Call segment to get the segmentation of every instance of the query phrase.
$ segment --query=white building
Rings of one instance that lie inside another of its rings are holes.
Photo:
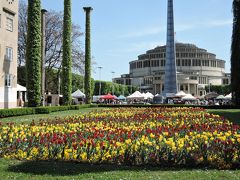
[[[18,0],[1,0],[0,3],[0,108],[12,108],[17,106],[17,53],[18,31]]]
[[[207,52],[205,49],[199,48],[195,45],[191,44],[180,43],[176,43],[176,61],[177,71],[178,91],[182,90],[186,93],[202,96],[201,95],[206,95],[205,86],[212,85],[217,85],[230,84],[230,74],[225,74],[225,60],[217,59],[215,54]],[[138,86],[142,92],[147,91],[151,92],[154,94],[161,94],[164,88],[165,61],[166,46],[160,46],[153,49],[149,50],[144,54],[138,56],[138,59],[130,62],[130,73],[122,75],[120,78],[114,78],[114,82],[121,84]]]

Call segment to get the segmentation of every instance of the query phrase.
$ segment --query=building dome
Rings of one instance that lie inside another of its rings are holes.
[[[209,52],[205,49],[200,48],[193,44],[185,43],[176,43],[176,62],[177,72],[178,86],[178,90],[182,90],[188,93],[202,95],[206,93],[202,87],[210,84],[217,85],[221,85],[224,77],[225,77],[225,60],[217,59],[215,54]],[[139,86],[142,91],[150,91],[153,93],[157,94],[157,93],[161,94],[164,87],[165,62],[166,52],[166,45],[162,46],[159,46],[153,49],[149,50],[144,54],[139,55],[138,59],[130,62],[130,72],[128,78],[132,79],[131,80],[131,84],[134,85]],[[116,82],[118,82],[119,78],[115,78]]]

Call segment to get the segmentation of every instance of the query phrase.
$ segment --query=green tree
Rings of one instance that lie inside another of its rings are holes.
[[[62,81],[61,86],[62,84],[63,103],[64,105],[68,105],[71,104],[72,83],[72,59],[71,38],[72,29],[71,14],[71,0],[64,0],[64,11],[63,30],[63,50],[62,69]]]
[[[137,89],[138,91],[138,87],[136,86],[129,86],[115,83],[103,81],[101,81],[101,94],[113,93],[112,92],[112,88],[114,84],[114,95],[118,96],[121,95],[127,96],[131,94],[131,90],[132,92],[132,93],[136,91]],[[94,91],[94,95],[98,95],[99,93],[99,80],[96,80],[95,82]]]
[[[40,67],[41,61],[41,1],[39,0],[28,0],[28,23],[26,53],[26,57],[27,79],[27,90],[28,106],[33,107],[35,107],[40,106],[41,100],[41,71]]]
[[[91,37],[90,30],[91,32],[90,25],[90,13],[92,9],[91,7],[85,7],[83,8],[86,13],[86,22],[85,29],[86,27],[85,38],[85,89],[86,99],[86,103],[89,104],[91,103],[91,95],[93,90],[91,88],[91,83],[92,85],[91,78]]]
[[[240,105],[240,1],[238,0],[233,0],[233,8],[232,6],[233,12],[233,25],[232,36],[231,55],[231,81],[232,99],[234,104],[236,105]]]
[[[229,94],[231,92],[230,85],[211,85],[210,87],[210,91],[213,92],[215,92],[219,94],[224,95]],[[205,88],[206,92],[209,92],[209,86],[206,86]]]

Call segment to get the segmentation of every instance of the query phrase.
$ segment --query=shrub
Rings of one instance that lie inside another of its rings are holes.
[[[8,117],[13,116],[29,115],[34,114],[48,114],[52,112],[62,111],[73,110],[78,110],[82,108],[85,108],[98,107],[98,105],[82,104],[84,105],[80,105],[62,106],[48,106],[42,107],[28,108],[24,108],[6,109],[1,109],[0,112],[0,118]]]
[[[0,112],[0,118],[8,117],[12,116],[16,116],[25,115],[35,114],[35,109],[33,108],[15,108],[13,109],[1,109]]]

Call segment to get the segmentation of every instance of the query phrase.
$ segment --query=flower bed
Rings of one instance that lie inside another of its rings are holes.
[[[240,129],[239,125],[234,125],[228,121],[217,115],[208,114],[205,110],[198,108],[115,108],[113,109],[107,109],[100,112],[93,112],[86,115],[78,115],[52,121],[42,121],[28,125],[16,125],[12,123],[0,125],[0,157],[10,158],[14,158],[22,160],[58,160],[75,161],[93,163],[111,163],[120,164],[143,165],[150,164],[168,166],[188,166],[192,167],[201,165],[222,168],[229,168],[240,165]]]

